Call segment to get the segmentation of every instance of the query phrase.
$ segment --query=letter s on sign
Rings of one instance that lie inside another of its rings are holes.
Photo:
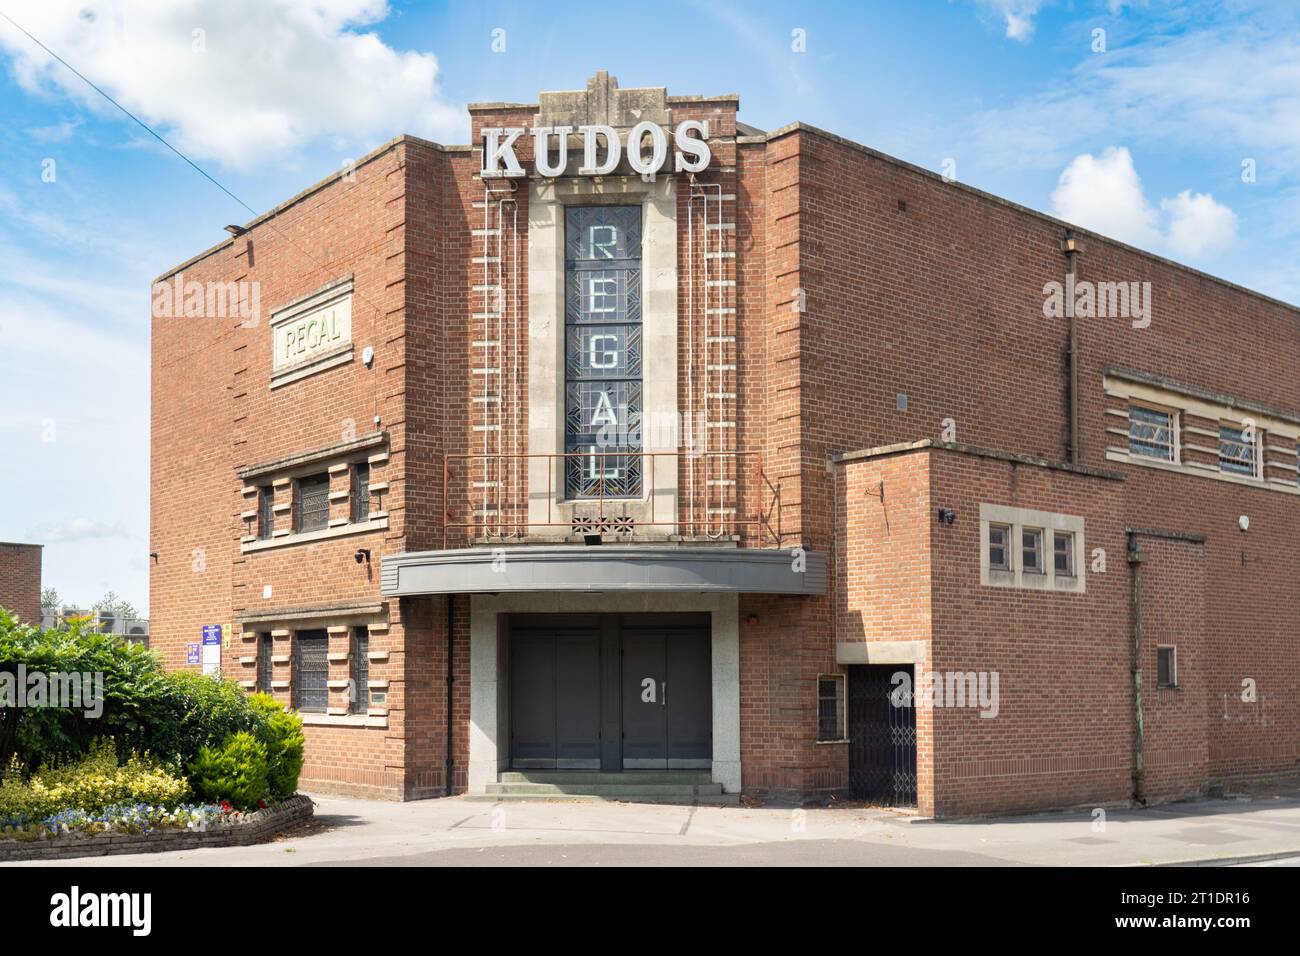
[[[708,134],[708,123],[696,120],[687,120],[677,125],[675,139],[677,150],[675,161],[675,171],[700,172],[707,168],[711,160],[711,150],[707,142]],[[693,132],[699,132],[699,139],[688,135]],[[688,161],[687,155],[694,157]]]

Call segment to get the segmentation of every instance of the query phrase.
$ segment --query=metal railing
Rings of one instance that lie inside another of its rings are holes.
[[[779,484],[774,485],[763,472],[761,456],[758,452],[657,452],[620,450],[534,454],[460,453],[443,455],[443,549],[451,547],[453,532],[463,531],[466,540],[520,540],[542,537],[567,537],[589,530],[635,540],[642,529],[654,529],[660,539],[669,536],[723,541],[736,537],[749,546],[781,545]],[[594,480],[597,493],[570,497],[567,478],[573,461],[589,467],[598,462],[603,478],[608,459],[640,465],[631,494],[608,493],[611,482]],[[698,472],[735,475],[712,492],[706,484],[691,498],[690,476]],[[537,481],[539,470],[529,466],[543,461],[546,482]],[[548,529],[568,529],[564,535],[548,534]]]

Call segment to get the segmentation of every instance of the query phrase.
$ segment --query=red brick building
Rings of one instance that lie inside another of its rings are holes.
[[[42,545],[0,542],[0,607],[12,612],[21,620],[38,625],[41,621],[41,593]]]
[[[671,96],[661,89],[622,89],[602,72],[580,92],[542,94],[537,104],[472,104],[472,146],[444,146],[403,135],[161,277],[154,290],[151,632],[172,667],[207,665],[302,709],[309,736],[306,786],[389,798],[638,785],[725,801],[740,791],[786,797],[863,796],[943,815],[1178,798],[1222,781],[1295,772],[1300,754],[1300,684],[1289,595],[1300,569],[1288,519],[1296,512],[1300,387],[1296,308],[999,199],[800,123],[765,133],[737,121],[738,96]]]

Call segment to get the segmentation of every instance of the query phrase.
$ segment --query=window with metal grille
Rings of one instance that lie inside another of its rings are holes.
[[[1044,573],[1045,569],[1043,558],[1043,530],[1024,528],[1022,532],[1022,539],[1021,554],[1022,559],[1021,568],[1023,572],[1032,573]]]
[[[1176,448],[1177,418],[1176,413],[1138,405],[1129,405],[1129,454],[1173,462],[1177,460]]]
[[[299,711],[321,713],[326,711],[328,703],[328,636],[325,630],[298,631],[294,638],[293,658],[294,666],[293,693],[294,705]]]
[[[1072,532],[1057,531],[1053,533],[1054,569],[1056,576],[1073,577],[1075,573],[1074,566],[1074,537]]]
[[[273,536],[274,528],[274,488],[268,485],[259,488],[258,509],[258,523],[257,534],[260,539],[268,539]]]
[[[272,693],[273,667],[272,659],[273,653],[273,642],[270,633],[262,633],[258,635],[257,688],[262,693]]]
[[[370,468],[368,463],[357,463],[352,470],[352,522],[364,522],[369,520],[370,510]]]
[[[369,706],[368,676],[369,672],[368,647],[369,646],[368,631],[366,627],[355,627],[352,634],[352,645],[350,654],[352,697],[349,703],[351,711],[355,714],[365,714]]]
[[[818,741],[836,741],[844,739],[844,675],[828,675],[819,677],[818,682]]]
[[[989,524],[988,540],[989,565],[991,569],[1010,570],[1011,566],[1010,546],[1011,530],[1009,526],[998,524]]]
[[[1172,646],[1158,646],[1157,651],[1157,686],[1163,688],[1172,688],[1177,686],[1176,659],[1176,648]]]
[[[1253,477],[1257,476],[1257,450],[1254,434],[1246,429],[1222,424],[1220,428],[1219,461],[1220,471]]]
[[[329,473],[300,477],[296,483],[296,518],[295,527],[298,532],[307,532],[325,529],[328,525],[329,517]]]
[[[635,497],[641,495],[641,457],[620,453],[641,450],[642,370],[641,258],[641,206],[573,206],[565,211],[565,266],[566,276],[565,451],[586,453],[566,460],[566,498]]]

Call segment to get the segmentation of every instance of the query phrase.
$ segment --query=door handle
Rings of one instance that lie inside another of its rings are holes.
[[[666,707],[667,689],[667,682],[662,680],[661,685],[661,704]]]

